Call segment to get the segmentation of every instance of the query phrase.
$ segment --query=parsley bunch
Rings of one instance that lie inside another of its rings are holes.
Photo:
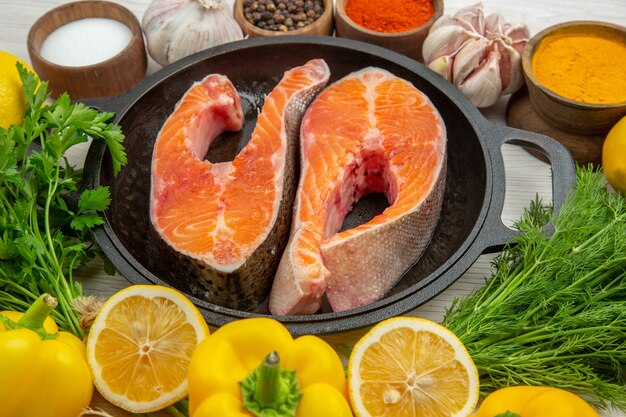
[[[52,316],[60,328],[83,338],[84,332],[80,325],[78,314],[73,307],[74,300],[83,295],[81,285],[73,279],[73,272],[94,257],[92,228],[104,222],[97,212],[105,210],[110,203],[110,194],[107,186],[81,192],[82,171],[71,167],[64,155],[68,149],[91,138],[105,141],[112,157],[114,173],[117,174],[126,161],[126,155],[122,144],[124,137],[119,126],[110,122],[114,113],[99,112],[80,103],[71,104],[68,94],[63,94],[51,104],[47,104],[47,82],[41,82],[34,74],[17,64],[26,100],[26,112],[22,126],[12,126],[7,130],[0,128],[0,309],[23,311],[45,291],[56,297],[59,303]],[[76,206],[68,205],[71,195],[79,195]]]
[[[495,273],[486,281],[486,286],[455,302],[447,312],[443,323],[459,337],[476,363],[481,379],[481,390],[483,394],[508,385],[546,385],[573,391],[590,399],[594,405],[626,409],[626,196],[607,192],[602,171],[587,167],[578,169],[577,186],[556,216],[548,206],[535,201],[516,225],[520,233],[494,261]],[[550,219],[554,227],[554,233],[549,235],[543,226]]]

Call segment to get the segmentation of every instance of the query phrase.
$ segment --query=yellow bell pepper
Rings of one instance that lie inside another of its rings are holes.
[[[93,383],[86,360],[84,343],[74,335],[66,332],[48,333],[44,327],[44,323],[58,302],[51,295],[44,294],[23,314],[12,312],[0,314],[0,417],[76,417],[90,403],[93,390]],[[55,330],[56,324],[48,322],[47,327]]]
[[[352,413],[347,398],[347,385],[342,363],[336,352],[323,340],[314,336],[303,336],[293,340],[288,330],[276,320],[265,318],[251,318],[228,323],[209,336],[197,346],[192,356],[189,373],[189,397],[190,417],[248,417],[252,416],[301,417],[351,417]]]
[[[514,386],[497,390],[485,398],[478,410],[472,417],[593,417],[599,417],[598,413],[582,398],[568,391],[556,388],[537,386]]]

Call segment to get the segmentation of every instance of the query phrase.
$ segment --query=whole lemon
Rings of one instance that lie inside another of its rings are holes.
[[[17,124],[21,124],[24,116],[26,101],[22,91],[22,83],[15,63],[19,62],[23,65],[30,71],[33,71],[26,63],[17,57],[7,52],[0,51],[0,127],[7,129],[10,125]]]
[[[626,116],[616,123],[608,133],[603,145],[602,154],[602,162],[604,173],[610,185],[617,191],[626,195]]]

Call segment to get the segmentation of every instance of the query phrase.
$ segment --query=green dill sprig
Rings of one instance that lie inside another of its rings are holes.
[[[547,385],[570,390],[590,398],[593,404],[606,408],[612,406],[626,411],[626,387],[624,383],[624,367],[626,363],[626,197],[607,192],[601,172],[588,167],[578,169],[576,191],[572,192],[556,217],[548,207],[535,200],[515,227],[521,232],[493,262],[495,271],[483,287],[465,298],[456,300],[446,313],[443,324],[459,336],[477,365],[481,379],[481,392],[485,394],[502,387],[512,385]],[[550,219],[555,229],[550,235],[544,226]]]
[[[69,208],[66,200],[73,193],[78,193],[81,188],[82,170],[74,169],[63,156],[69,148],[90,139],[105,141],[112,157],[114,173],[117,174],[126,161],[126,155],[122,144],[124,137],[119,126],[110,122],[114,114],[95,110],[80,103],[72,104],[68,95],[64,93],[48,106],[47,82],[40,82],[36,75],[18,64],[18,69],[23,85],[23,92],[26,99],[26,111],[22,125],[14,125],[7,129],[0,129],[0,309],[23,311],[45,291],[58,299],[59,305],[51,315],[60,327],[83,338],[84,333],[73,305],[74,300],[82,295],[82,287],[73,279],[73,271],[94,257],[92,229],[104,221],[97,212],[106,209],[111,202],[108,187],[82,191],[76,207]]]

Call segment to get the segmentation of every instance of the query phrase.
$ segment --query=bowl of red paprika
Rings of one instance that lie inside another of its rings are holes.
[[[423,63],[422,50],[422,45],[432,25],[443,13],[443,0],[336,0],[335,20],[336,36],[367,42],[398,52]]]

